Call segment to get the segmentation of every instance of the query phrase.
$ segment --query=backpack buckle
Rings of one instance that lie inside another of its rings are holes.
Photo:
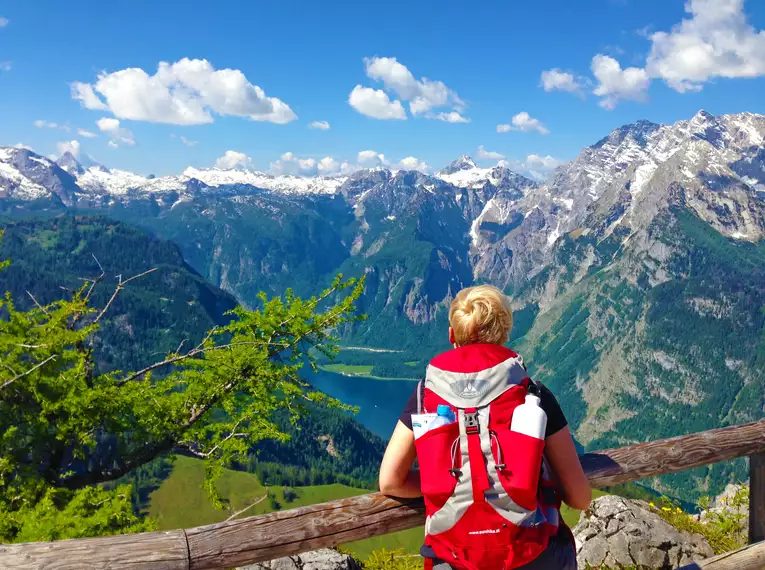
[[[465,430],[466,434],[471,435],[480,433],[480,425],[478,417],[478,412],[465,412],[464,417],[464,422]]]

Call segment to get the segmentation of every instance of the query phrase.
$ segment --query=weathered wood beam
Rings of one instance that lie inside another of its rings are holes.
[[[765,541],[765,454],[755,454],[750,456],[750,492],[749,515],[749,544]]]
[[[111,570],[154,568],[165,570],[210,570],[263,561],[415,527],[423,524],[423,506],[420,500],[396,500],[376,493],[312,506],[167,533],[154,533],[71,541],[0,546],[0,568],[18,569],[107,568]],[[757,422],[582,455],[581,461],[593,487],[601,487],[679,471],[748,455],[765,454],[765,420]]]
[[[4,545],[0,544],[0,567],[4,570],[99,570],[107,569],[123,570],[185,570],[189,568],[189,554],[185,530],[164,532],[156,532],[85,539],[62,540],[53,542]]]
[[[684,566],[677,570],[760,570],[765,567],[765,542],[758,542],[760,543],[751,544],[732,552],[722,554],[699,562]]]

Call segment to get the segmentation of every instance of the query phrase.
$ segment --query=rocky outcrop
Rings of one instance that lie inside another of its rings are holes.
[[[650,569],[670,569],[711,557],[714,551],[701,535],[680,532],[651,510],[648,504],[642,501],[634,501],[615,496],[605,496],[595,500],[581,518],[574,530],[579,568],[594,567],[634,567]]]
[[[268,562],[258,563],[239,568],[238,570],[361,570],[359,564],[350,556],[331,549],[321,549],[316,551],[304,553],[299,555],[282,558]]]

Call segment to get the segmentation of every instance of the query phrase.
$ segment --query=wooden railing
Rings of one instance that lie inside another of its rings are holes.
[[[206,570],[229,568],[291,555],[420,526],[424,521],[423,503],[419,500],[396,500],[376,493],[317,505],[183,530],[39,543],[0,545],[0,569],[15,569]],[[597,488],[680,471],[744,456],[750,456],[750,543],[765,541],[765,420],[757,422],[587,454],[580,458],[592,486]],[[764,567],[765,543],[722,556],[722,562],[713,560],[688,567],[713,569],[734,568],[741,570]]]

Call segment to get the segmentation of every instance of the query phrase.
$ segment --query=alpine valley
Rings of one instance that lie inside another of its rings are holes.
[[[445,346],[448,304],[459,289],[483,281],[502,287],[513,299],[516,322],[512,342],[534,374],[558,395],[577,439],[590,450],[750,421],[763,417],[765,380],[765,116],[746,113],[716,117],[702,111],[690,119],[666,126],[643,121],[619,128],[555,170],[545,183],[512,172],[504,163],[483,169],[465,155],[436,174],[378,168],[333,178],[278,176],[244,170],[188,169],[180,175],[154,178],[80,162],[68,153],[55,162],[22,148],[0,148],[0,215],[10,219],[92,213],[128,224],[175,243],[186,263],[202,277],[247,305],[256,305],[259,290],[278,295],[290,287],[299,295],[313,295],[337,274],[366,277],[366,292],[359,307],[369,318],[342,332],[344,345],[404,351],[408,360],[422,363]],[[740,464],[723,464],[663,478],[653,486],[690,500],[702,493],[718,493],[731,478],[746,478]],[[363,363],[373,364],[380,353],[367,351]],[[423,370],[410,366],[410,378]]]

